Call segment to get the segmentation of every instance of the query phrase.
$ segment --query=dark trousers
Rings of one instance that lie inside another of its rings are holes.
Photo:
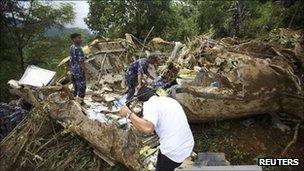
[[[125,76],[128,87],[127,95],[127,99],[126,97],[127,101],[128,101],[133,98],[133,97],[135,93],[135,89],[138,84],[137,82],[137,78],[135,77],[131,77],[127,75]]]
[[[162,152],[159,150],[158,156],[157,158],[156,171],[175,171],[173,170],[178,167],[183,163],[177,163],[173,161],[164,155],[160,153]]]
[[[71,76],[71,80],[73,84],[74,88],[74,94],[75,98],[77,96],[81,98],[84,98],[86,89],[86,83],[85,78],[84,76],[72,75]]]

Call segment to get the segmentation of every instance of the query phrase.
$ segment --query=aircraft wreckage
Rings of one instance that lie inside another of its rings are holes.
[[[50,117],[58,122],[66,129],[82,137],[92,145],[99,157],[110,163],[116,161],[125,165],[129,168],[136,170],[147,167],[154,160],[148,157],[143,157],[141,150],[156,147],[158,143],[157,135],[145,136],[137,132],[129,121],[124,118],[120,118],[113,114],[105,115],[100,112],[104,110],[115,110],[115,103],[119,102],[124,93],[122,71],[130,62],[143,55],[142,49],[149,49],[157,52],[161,57],[162,65],[156,69],[152,67],[150,69],[160,73],[171,86],[161,89],[160,95],[168,95],[178,100],[183,106],[190,122],[201,122],[240,117],[267,113],[271,114],[282,111],[303,119],[304,113],[302,89],[303,83],[303,68],[298,55],[289,49],[278,48],[256,40],[241,42],[232,38],[226,38],[219,40],[214,40],[205,35],[199,36],[187,45],[177,42],[173,43],[165,41],[160,38],[154,38],[146,47],[131,35],[127,34],[126,39],[104,40],[96,40],[84,48],[87,57],[86,61],[87,77],[90,80],[85,100],[86,106],[81,106],[73,99],[67,75],[54,77],[52,72],[45,71],[46,75],[50,76],[48,80],[43,80],[38,83],[30,79],[36,75],[31,76],[30,72],[35,73],[43,73],[38,67],[30,66],[28,73],[19,81],[10,80],[11,92],[19,96],[37,108],[43,109]],[[11,141],[19,139],[15,136],[5,139],[1,144],[1,152],[19,156],[20,150],[10,150],[14,148],[21,148],[17,144],[15,147]],[[141,106],[135,100],[131,105],[134,111],[139,113]],[[8,159],[1,158],[1,165],[9,168]],[[167,52],[160,52],[156,50],[160,47],[166,47]],[[67,58],[59,64],[60,68],[65,65],[69,58]],[[167,49],[173,50],[170,54]],[[29,71],[37,69],[40,71]]]

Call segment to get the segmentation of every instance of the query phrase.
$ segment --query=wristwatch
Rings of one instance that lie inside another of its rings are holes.
[[[129,111],[126,116],[127,119],[129,119],[131,114],[132,114],[132,111]]]

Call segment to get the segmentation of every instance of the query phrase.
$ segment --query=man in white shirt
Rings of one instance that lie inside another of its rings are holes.
[[[160,149],[156,166],[156,171],[168,171],[173,170],[179,166],[186,158],[190,156],[193,149],[194,143],[194,139],[187,120],[186,116],[182,107],[176,100],[168,97],[160,97],[154,94],[154,91],[150,91],[146,92],[139,92],[138,99],[139,100],[144,102],[143,109],[143,118],[139,117],[135,114],[126,106],[122,108],[119,112],[121,116],[125,116],[130,119],[136,129],[146,134],[151,134],[155,131],[160,139]]]

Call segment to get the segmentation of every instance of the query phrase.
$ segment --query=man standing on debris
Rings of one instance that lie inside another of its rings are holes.
[[[155,130],[160,139],[160,148],[157,162],[156,167],[156,171],[172,171],[176,168],[181,165],[184,160],[191,155],[193,149],[194,143],[194,139],[187,120],[186,116],[182,107],[179,102],[172,98],[166,97],[160,97],[154,94],[155,91],[151,91],[141,92],[141,89],[138,94],[138,100],[144,102],[143,107],[143,118],[139,117],[135,114],[126,106],[122,108],[119,112],[120,115],[129,118],[136,129],[146,134],[152,134]]]
[[[74,97],[77,97],[77,95],[79,99],[77,99],[82,105],[83,103],[83,99],[85,95],[86,87],[85,75],[84,70],[84,54],[81,47],[80,46],[82,42],[81,35],[82,34],[77,33],[73,33],[72,35],[71,33],[71,38],[73,42],[73,43],[70,48],[70,64],[71,80],[74,86]]]
[[[148,68],[149,64],[155,64],[158,60],[158,56],[154,53],[150,53],[146,59],[139,59],[134,62],[126,69],[125,74],[126,81],[128,85],[128,90],[127,101],[131,99],[134,95],[136,89],[139,90],[142,86],[142,82],[143,74],[145,74],[150,78],[153,80],[154,79],[150,74],[148,71]]]

